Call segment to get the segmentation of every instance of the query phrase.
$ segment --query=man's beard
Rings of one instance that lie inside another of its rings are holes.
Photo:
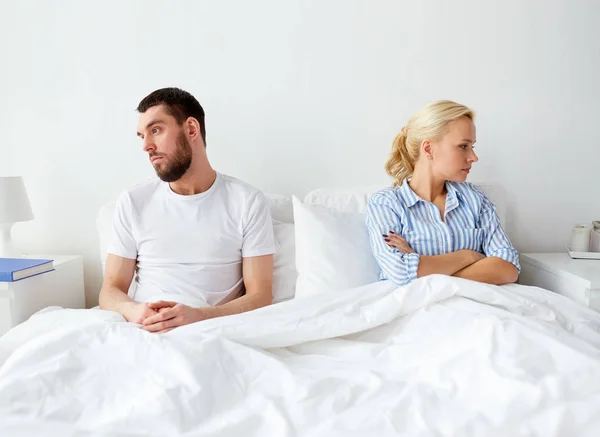
[[[177,140],[177,148],[175,153],[167,159],[167,156],[163,157],[163,161],[166,161],[162,168],[160,165],[155,166],[155,170],[158,177],[165,182],[174,182],[178,180],[186,173],[190,166],[192,161],[192,151],[191,146],[183,132],[181,132]]]

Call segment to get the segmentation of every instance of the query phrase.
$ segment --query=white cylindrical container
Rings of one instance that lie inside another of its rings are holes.
[[[590,249],[590,243],[591,233],[593,228],[591,224],[578,224],[573,227],[571,239],[571,245],[570,250],[574,252],[588,252]]]
[[[600,252],[600,220],[598,221],[593,221],[592,223],[594,228],[591,233],[590,244],[590,251],[595,252]]]

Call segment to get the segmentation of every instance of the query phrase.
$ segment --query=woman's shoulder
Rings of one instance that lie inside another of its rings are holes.
[[[373,206],[378,205],[384,205],[395,209],[404,207],[405,202],[401,192],[401,187],[396,187],[392,186],[381,189],[373,194],[369,197],[368,204]]]
[[[369,198],[369,202],[373,201],[388,200],[392,200],[398,198],[397,192],[400,188],[391,186],[390,187],[386,187],[379,190],[373,193]]]
[[[470,182],[454,182],[448,181],[448,184],[455,189],[458,194],[466,201],[471,204],[480,206],[487,203],[491,203],[488,197],[482,189],[478,187],[474,184]]]

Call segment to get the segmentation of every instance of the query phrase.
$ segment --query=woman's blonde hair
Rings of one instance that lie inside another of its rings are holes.
[[[413,174],[416,162],[419,156],[420,146],[424,140],[440,140],[446,132],[446,127],[448,123],[461,117],[466,117],[474,121],[475,114],[470,108],[452,101],[440,100],[428,104],[414,114],[393,141],[392,152],[385,166],[386,171],[394,180],[393,185],[398,186]]]

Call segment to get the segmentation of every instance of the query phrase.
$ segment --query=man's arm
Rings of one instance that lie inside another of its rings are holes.
[[[518,271],[515,265],[498,257],[486,257],[455,273],[453,276],[472,280],[485,283],[498,285],[517,282],[518,276]]]
[[[245,295],[221,305],[213,307],[204,307],[194,308],[173,302],[161,301],[147,304],[150,309],[161,311],[154,316],[147,318],[144,322],[144,329],[153,332],[166,332],[176,327],[203,320],[246,312],[272,304],[272,289],[273,255],[260,256],[243,258],[243,279],[246,291]]]
[[[243,258],[243,279],[245,286],[246,292],[244,296],[214,307],[205,307],[201,308],[206,318],[218,317],[245,312],[260,308],[268,305],[272,303],[272,284],[273,262],[273,255],[267,255],[254,257]]]
[[[145,304],[139,304],[132,301],[127,294],[135,270],[136,260],[122,257],[112,254],[108,254],[106,264],[103,285],[99,295],[99,305],[101,309],[116,311],[123,315],[129,321],[135,323],[142,323],[146,317],[156,314],[155,310],[151,309]]]

